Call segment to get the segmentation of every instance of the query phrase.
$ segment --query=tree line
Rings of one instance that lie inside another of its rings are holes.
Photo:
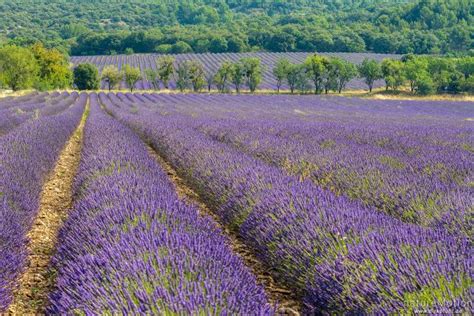
[[[114,89],[123,81],[132,92],[137,82],[143,79],[149,82],[154,90],[169,89],[172,80],[177,90],[200,92],[204,90],[211,91],[215,86],[220,93],[236,92],[240,93],[242,89],[246,89],[252,93],[259,89],[265,70],[259,58],[253,57],[242,58],[236,62],[226,61],[222,63],[216,72],[206,72],[202,63],[196,60],[188,60],[176,63],[175,58],[169,55],[157,58],[155,67],[145,69],[143,76],[140,69],[126,64],[120,71],[115,65],[105,66],[100,75],[96,66],[92,64],[80,64],[73,68],[66,56],[55,49],[48,49],[38,43],[28,47],[9,45],[0,48],[0,86],[17,90],[31,88],[39,90],[64,89],[74,87],[81,90],[91,90],[100,89],[102,81],[106,84],[109,90]],[[405,55],[401,60],[385,59],[380,63],[372,59],[364,59],[361,64],[355,65],[341,58],[323,56],[316,54],[307,57],[303,63],[295,64],[284,58],[279,59],[271,70],[274,76],[277,93],[284,85],[292,93],[313,93],[317,94],[333,92],[341,93],[345,89],[348,82],[355,78],[361,78],[366,84],[371,93],[376,80],[384,80],[386,90],[395,91],[408,88],[414,94],[426,95],[436,93],[474,93],[474,57],[456,57]]]
[[[451,58],[443,57],[405,55],[401,60],[387,58],[380,63],[372,59],[364,59],[361,64],[355,65],[341,58],[335,57],[326,57],[315,54],[310,56],[301,64],[291,63],[286,57],[278,60],[272,70],[275,80],[276,89],[279,93],[282,86],[286,85],[291,93],[307,93],[311,91],[315,94],[334,92],[340,93],[345,89],[348,82],[355,78],[361,78],[366,84],[368,89],[371,93],[376,80],[384,80],[386,90],[398,91],[402,88],[407,88],[414,94],[425,95],[437,93],[474,93],[474,57]],[[153,90],[169,89],[171,80],[175,81],[176,88],[182,92],[189,90],[200,92],[204,90],[211,91],[214,85],[219,93],[228,93],[234,91],[239,94],[244,87],[252,93],[257,90],[263,79],[264,68],[258,58],[254,57],[243,58],[236,62],[224,61],[215,73],[205,71],[203,64],[196,60],[189,60],[178,63],[175,67],[175,58],[171,56],[164,56],[157,59],[155,67],[145,69],[145,77],[141,76],[140,69],[125,65],[122,72],[114,64],[104,67],[100,79],[94,64],[80,64],[74,71],[76,86],[81,89],[99,89],[101,79],[107,84],[109,90],[116,88],[123,80],[132,92],[138,80],[145,79],[152,84]],[[88,74],[94,78],[90,81],[95,83],[91,86],[84,86],[79,79],[85,76],[79,72],[88,68]]]
[[[28,46],[38,41],[44,42],[46,47],[55,47],[66,53],[74,55],[107,55],[127,53],[211,53],[256,51],[289,52],[299,51],[342,52],[406,53],[425,54],[467,53],[473,49],[474,16],[473,2],[469,0],[418,0],[412,1],[390,0],[322,0],[318,1],[302,0],[252,0],[242,1],[214,0],[92,1],[88,0],[64,1],[28,0],[0,1],[0,42]]]

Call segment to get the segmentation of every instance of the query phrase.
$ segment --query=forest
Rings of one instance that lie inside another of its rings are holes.
[[[212,53],[262,51],[279,52],[314,51],[323,52],[356,52],[434,54],[447,54],[458,55],[472,52],[474,33],[474,7],[471,0],[431,0],[409,1],[387,0],[321,0],[317,1],[301,0],[292,1],[248,0],[209,0],[99,1],[83,0],[71,2],[62,0],[46,1],[19,0],[14,2],[1,0],[0,5],[0,43],[29,46],[41,40],[48,48],[54,47],[69,55],[111,55],[123,53]]]

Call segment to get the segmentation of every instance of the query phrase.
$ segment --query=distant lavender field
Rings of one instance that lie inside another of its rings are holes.
[[[206,73],[215,73],[220,66],[225,61],[237,61],[241,58],[246,57],[258,57],[261,61],[264,68],[264,77],[259,89],[276,89],[275,79],[272,73],[273,68],[278,59],[285,57],[294,63],[302,63],[306,57],[314,53],[304,52],[296,52],[294,53],[224,53],[214,54],[210,53],[200,54],[180,54],[174,55],[176,58],[176,64],[186,60],[197,60],[203,63]],[[156,68],[156,59],[164,55],[156,54],[135,54],[133,55],[95,56],[75,56],[71,57],[71,62],[76,65],[82,63],[91,63],[96,65],[101,73],[104,66],[112,64],[116,65],[120,69],[126,64],[140,68],[142,72],[143,78],[145,78],[144,71],[148,68]],[[343,58],[356,64],[361,63],[365,57],[379,61],[385,58],[400,58],[402,55],[362,53],[319,53],[325,56],[335,56]],[[346,89],[366,89],[366,86],[361,79],[354,79],[347,85]],[[152,89],[152,85],[144,79],[136,84],[136,89],[141,90],[145,90]],[[383,81],[376,82],[375,87],[382,87]],[[174,89],[175,83],[171,82],[170,87]],[[127,88],[123,82],[120,88]],[[101,86],[105,88],[105,82]],[[283,85],[283,89],[288,88]]]

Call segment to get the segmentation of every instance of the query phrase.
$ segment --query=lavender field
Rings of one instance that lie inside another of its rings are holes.
[[[202,63],[206,74],[215,74],[222,63],[226,61],[235,62],[244,57],[256,57],[260,59],[264,70],[263,79],[259,89],[268,90],[276,90],[276,80],[272,72],[275,63],[281,58],[286,58],[293,63],[303,63],[308,56],[314,53],[222,53],[214,54],[210,53],[200,54],[179,54],[173,55],[175,58],[175,67],[180,63],[187,60],[196,60]],[[120,70],[127,64],[134,67],[140,68],[142,74],[142,78],[146,78],[145,73],[145,69],[151,68],[156,69],[156,59],[164,55],[156,54],[136,54],[134,55],[96,56],[73,56],[70,60],[75,65],[82,63],[91,63],[97,66],[100,73],[106,65],[116,65]],[[356,64],[361,63],[364,58],[374,59],[380,62],[385,58],[393,58],[398,59],[402,55],[366,53],[318,53],[318,55],[340,57]],[[353,79],[347,85],[347,89],[367,89],[362,79]],[[153,90],[152,84],[145,80],[141,80],[136,85],[136,89],[141,90]],[[373,87],[382,87],[384,83],[382,80],[378,80]],[[174,79],[170,84],[170,88],[173,89],[177,86]],[[106,83],[102,82],[102,88],[106,88]],[[125,83],[122,83],[121,88],[126,89]],[[289,89],[284,84],[281,89]]]
[[[0,100],[0,284],[0,312],[12,311],[22,304],[18,291],[33,260],[30,250],[36,239],[29,232],[36,224],[42,189],[73,135],[80,135],[80,148],[69,194],[72,201],[51,242],[55,250],[48,256],[46,286],[42,286],[41,300],[23,310],[53,314],[192,314],[219,315],[330,314],[466,313],[473,312],[474,284],[473,251],[474,187],[474,106],[473,102],[377,100],[353,98],[309,96],[122,93],[40,93]],[[25,286],[34,291],[34,284]]]

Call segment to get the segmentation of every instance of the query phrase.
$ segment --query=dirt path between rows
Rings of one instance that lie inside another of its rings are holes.
[[[215,224],[225,233],[229,240],[229,245],[233,251],[243,260],[245,264],[255,275],[259,284],[263,286],[271,304],[278,304],[278,314],[283,315],[300,315],[301,308],[300,304],[291,291],[278,285],[263,264],[255,257],[254,253],[239,237],[224,226],[216,214],[210,210],[206,204],[195,191],[188,187],[184,179],[179,176],[176,171],[155,149],[148,145],[148,149],[150,153],[158,162],[163,169],[167,174],[174,185],[178,196],[188,203],[196,205],[201,215],[205,216],[207,215],[214,219]]]
[[[19,279],[19,287],[14,293],[13,303],[10,305],[9,312],[16,315],[33,315],[44,314],[45,309],[48,302],[48,295],[54,285],[55,277],[54,271],[50,270],[50,261],[55,252],[58,233],[72,206],[72,187],[75,175],[79,165],[83,136],[83,132],[88,110],[87,104],[80,123],[60,154],[59,158],[54,169],[43,186],[38,214],[28,235],[29,241],[28,247],[29,255],[26,269]]]

